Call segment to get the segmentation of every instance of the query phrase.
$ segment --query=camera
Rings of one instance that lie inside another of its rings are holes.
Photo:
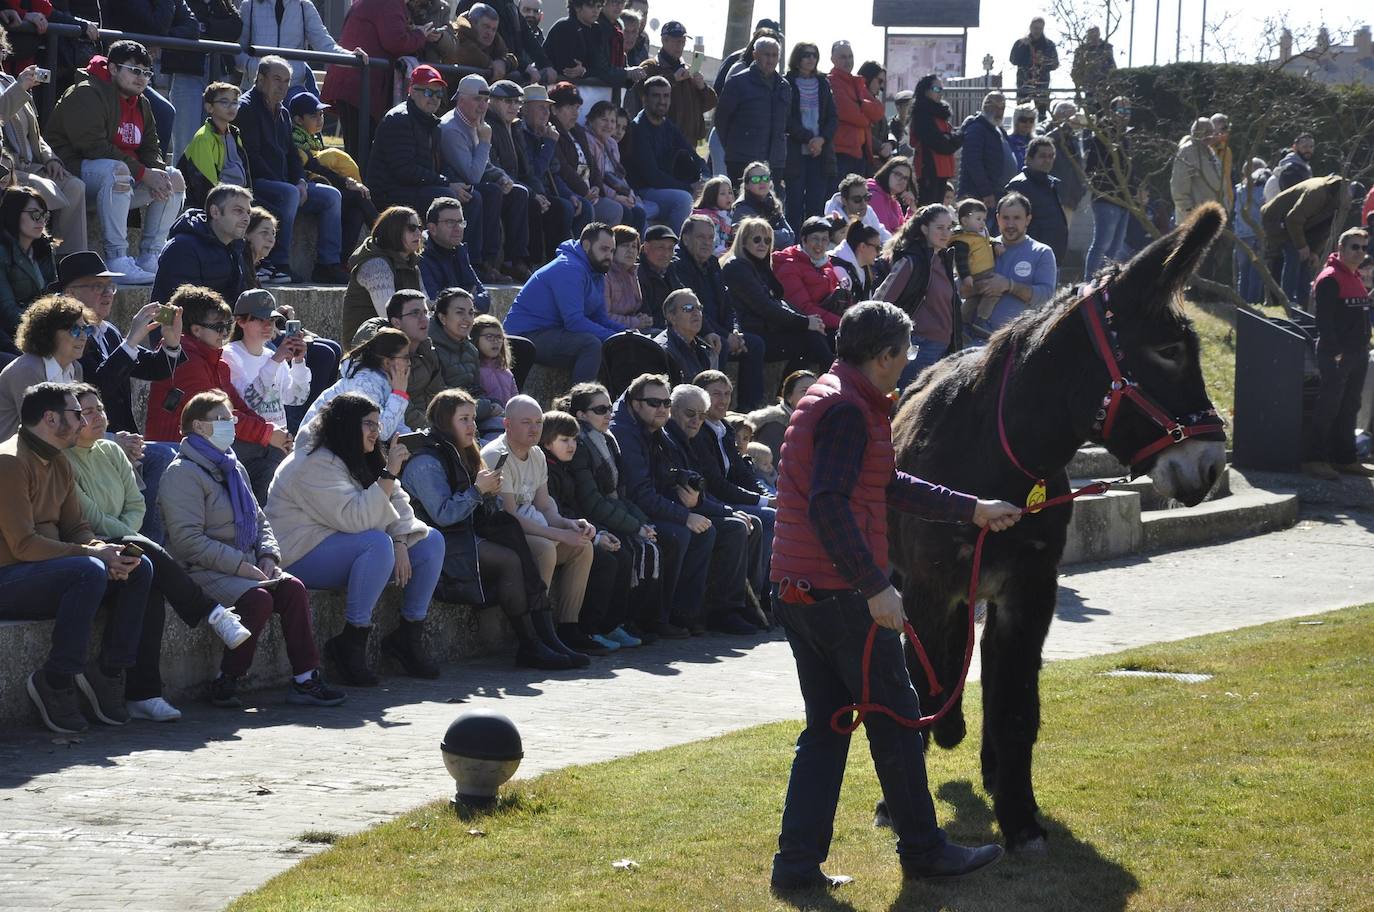
[[[35,68],[35,74],[34,74],[36,82],[44,84],[51,82],[51,71],[43,68]]]
[[[704,486],[704,478],[700,473],[693,470],[674,468],[669,470],[669,480],[671,484],[700,492]]]

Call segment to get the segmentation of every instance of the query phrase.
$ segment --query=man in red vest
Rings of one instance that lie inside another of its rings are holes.
[[[934,521],[971,522],[1000,532],[1018,521],[1021,511],[1007,502],[982,500],[897,472],[891,434],[891,393],[907,364],[911,324],[905,313],[892,304],[868,300],[849,309],[842,318],[837,339],[838,361],[810,388],[791,417],[782,448],[771,575],[776,615],[783,624],[797,664],[808,724],[797,743],[772,873],[774,891],[838,887],[852,878],[823,874],[850,740],[830,729],[832,714],[860,699],[862,648],[871,624],[879,624],[871,663],[872,699],[911,719],[921,716],[918,698],[908,676],[900,636],[905,620],[901,597],[888,580],[887,506]],[[864,719],[875,767],[898,839],[897,850],[905,878],[956,877],[997,862],[1004,850],[997,844],[971,848],[950,843],[937,823],[926,775],[921,735],[881,715]]]

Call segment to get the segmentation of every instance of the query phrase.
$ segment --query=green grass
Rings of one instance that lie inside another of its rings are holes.
[[[1048,858],[1011,858],[992,870],[954,885],[902,885],[889,832],[869,825],[878,790],[862,737],[855,738],[828,869],[859,878],[832,898],[812,896],[805,908],[871,910],[1131,910],[1199,912],[1374,909],[1374,708],[1374,605],[1324,615],[1319,626],[1287,621],[1109,656],[1049,665],[1042,675],[1044,729],[1037,749],[1036,787],[1052,843]],[[230,911],[523,910],[574,912],[791,909],[768,894],[766,881],[797,723],[781,723],[626,759],[557,772],[511,785],[497,813],[461,822],[440,802],[338,843],[233,904]],[[940,817],[957,841],[998,838],[977,770],[977,744],[971,739],[952,752],[933,750],[928,761]],[[1214,680],[1198,685],[1101,677],[1099,672],[1122,667],[1211,672]],[[970,688],[970,731],[978,731],[977,687]],[[639,863],[632,871],[612,868],[623,857]]]

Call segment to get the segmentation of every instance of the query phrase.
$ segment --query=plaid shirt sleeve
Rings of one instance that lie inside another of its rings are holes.
[[[861,409],[849,403],[840,403],[830,409],[817,425],[809,514],[810,522],[823,533],[818,537],[838,571],[867,599],[891,585],[887,576],[879,567],[849,506],[850,494],[858,481],[867,444],[867,430]],[[886,490],[889,507],[933,521],[970,522],[977,499],[896,471]]]

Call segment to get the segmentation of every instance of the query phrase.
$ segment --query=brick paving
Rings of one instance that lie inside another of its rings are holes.
[[[678,744],[769,721],[800,717],[801,705],[787,647],[780,637],[755,641],[710,637],[630,651],[598,661],[582,678],[552,678],[492,659],[447,666],[442,681],[421,683],[390,679],[376,692],[353,691],[343,707],[311,711],[285,705],[280,692],[253,694],[247,711],[232,713],[186,704],[181,723],[92,730],[74,744],[31,730],[0,732],[0,906],[7,910],[216,910],[319,848],[298,840],[308,830],[351,833],[452,791],[437,748],[448,721],[467,708],[489,708],[506,713],[521,727],[527,751],[522,775]],[[1374,574],[1351,572],[1368,566],[1374,513],[1310,518],[1284,532],[1193,550],[1075,567],[1062,578],[1058,614],[1045,651],[1050,659],[1078,657],[1374,601]]]

